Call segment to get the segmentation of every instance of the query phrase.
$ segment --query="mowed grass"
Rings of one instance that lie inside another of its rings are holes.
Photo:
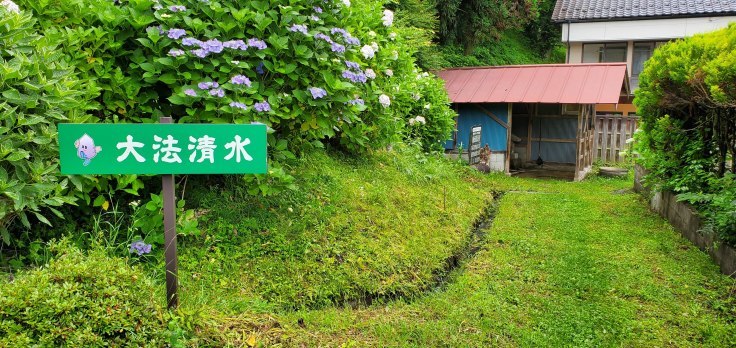
[[[210,258],[187,250],[183,270],[182,311],[196,319],[191,344],[205,346],[275,346],[432,347],[543,346],[566,347],[689,347],[694,346],[727,347],[736,345],[736,288],[734,280],[722,275],[708,257],[681,237],[665,221],[648,210],[642,197],[629,191],[631,181],[594,178],[581,183],[519,179],[497,175],[479,177],[439,162],[411,167],[405,155],[380,155],[363,163],[332,156],[318,158],[322,165],[329,161],[334,168],[304,166],[308,177],[320,174],[327,182],[302,184],[310,192],[321,191],[330,196],[330,209],[324,214],[301,209],[293,221],[320,221],[314,229],[288,230],[288,222],[271,222],[287,233],[282,242],[307,239],[320,252],[301,254],[263,251],[269,243],[239,236],[236,243],[215,245]],[[461,247],[492,189],[506,191],[493,224],[477,254],[454,271],[443,286],[430,286],[435,271],[444,267],[443,260]],[[409,294],[370,305],[348,305],[334,300],[373,292]],[[231,215],[219,213],[207,225],[230,229],[236,217],[259,213],[237,210],[235,203],[219,208]],[[325,263],[326,255],[335,255],[334,249],[339,249],[344,259],[361,261]],[[448,187],[446,210],[441,209],[444,193],[437,186],[440,182]],[[318,292],[330,288],[331,294],[320,298],[301,294]],[[275,205],[272,209],[282,216],[288,207]]]

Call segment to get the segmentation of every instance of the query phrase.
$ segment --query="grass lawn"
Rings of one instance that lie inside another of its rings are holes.
[[[736,286],[733,280],[720,274],[708,257],[678,235],[665,221],[647,210],[645,200],[630,191],[631,181],[595,178],[579,183],[475,175],[442,161],[419,164],[405,156],[380,154],[360,163],[318,153],[296,169],[308,174],[296,194],[252,200],[235,196],[223,205],[218,189],[197,193],[194,200],[203,207],[213,204],[205,225],[210,236],[186,242],[181,248],[182,316],[194,325],[193,345],[336,346],[478,347],[495,346],[679,346],[736,346]],[[460,262],[442,285],[434,281],[446,268],[448,258],[465,250],[475,221],[489,203],[492,190],[504,191],[494,222],[474,255]],[[367,306],[356,299],[374,296],[379,300]]]

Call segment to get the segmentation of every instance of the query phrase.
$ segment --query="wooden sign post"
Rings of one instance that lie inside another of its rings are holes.
[[[173,124],[171,117],[162,117],[160,124],[58,124],[61,174],[67,175],[124,174],[162,174],[167,303],[169,308],[177,308],[178,302],[176,207],[174,174],[262,174],[267,172],[267,127],[262,124],[239,125],[231,124]]]

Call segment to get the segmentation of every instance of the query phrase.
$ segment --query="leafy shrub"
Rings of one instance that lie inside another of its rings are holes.
[[[420,137],[429,151],[450,135],[453,114],[441,86],[438,82],[417,84],[417,76],[421,77],[412,57],[419,45],[416,30],[397,28],[392,22],[393,13],[385,13],[382,1],[360,1],[348,6],[342,1],[309,1],[297,2],[281,0],[244,2],[228,0],[197,1],[141,0],[119,1],[98,0],[40,1],[21,0],[21,7],[31,10],[39,20],[37,26],[45,35],[61,42],[61,48],[87,87],[83,95],[93,106],[90,122],[155,122],[161,115],[172,115],[180,122],[213,123],[241,123],[260,122],[269,125],[269,175],[246,176],[251,193],[269,194],[293,186],[287,164],[300,152],[311,147],[321,147],[325,141],[338,143],[355,153],[383,147],[408,135]],[[138,193],[146,181],[134,176],[71,177],[84,203],[105,207],[117,192]],[[428,122],[419,133],[407,131],[408,121],[421,114]]]
[[[736,89],[734,82],[736,69],[736,24],[725,29],[669,43],[656,50],[642,72],[635,102],[643,121],[643,132],[639,134],[641,163],[652,172],[645,179],[662,188],[672,190],[680,194],[678,198],[693,203],[706,219],[706,230],[712,230],[731,243],[736,242],[736,195],[732,178],[736,173]]]
[[[47,267],[19,274],[15,280],[0,287],[0,346],[62,346],[79,347],[102,346],[163,346],[166,338],[164,312],[154,299],[155,293],[153,281],[126,263],[124,259],[108,257],[104,249],[96,248],[85,254],[71,245],[66,240],[51,247],[58,255]]]
[[[9,226],[17,221],[30,230],[32,220],[49,224],[49,212],[62,216],[57,208],[65,204],[73,204],[75,200],[74,194],[68,192],[69,180],[58,175],[58,151],[56,122],[85,122],[90,118],[85,112],[88,106],[81,97],[81,82],[73,76],[73,69],[67,65],[63,55],[56,50],[55,42],[36,34],[33,28],[34,22],[30,15],[23,13],[10,13],[0,6],[0,90],[2,94],[0,101],[0,193],[0,235],[4,244],[18,243],[17,236],[11,237]]]
[[[264,122],[274,130],[269,139],[275,157],[291,157],[305,147],[319,146],[322,139],[334,139],[355,152],[380,147],[397,140],[406,122],[396,124],[396,118],[408,120],[403,112],[415,105],[423,105],[427,102],[442,105],[443,101],[411,99],[414,90],[401,88],[403,80],[415,80],[417,73],[411,55],[416,49],[405,44],[404,35],[396,32],[380,1],[355,2],[349,7],[341,1],[306,1],[297,3],[284,1],[255,1],[246,3],[235,1],[156,1],[132,0],[116,6],[114,2],[98,0],[73,0],[64,4],[48,1],[42,4],[26,2],[41,19],[42,28],[49,33],[68,32],[66,50],[83,73],[101,89],[99,108],[107,108],[98,115],[104,121],[147,121],[162,115],[174,115],[181,122],[245,123]],[[216,82],[219,87],[201,89],[199,83]],[[380,95],[386,95],[392,105],[386,106],[378,101]],[[311,88],[323,89],[326,96],[315,96]],[[287,144],[287,149],[274,146],[280,142]],[[448,114],[446,109],[437,114],[439,118]]]

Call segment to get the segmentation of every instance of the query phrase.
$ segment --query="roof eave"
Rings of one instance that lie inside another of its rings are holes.
[[[736,15],[736,11],[729,12],[708,13],[686,14],[670,15],[648,16],[640,16],[618,17],[594,18],[552,19],[552,22],[559,24],[570,23],[602,22],[619,21],[651,20],[662,19],[690,18],[713,17],[719,17],[732,16]]]

